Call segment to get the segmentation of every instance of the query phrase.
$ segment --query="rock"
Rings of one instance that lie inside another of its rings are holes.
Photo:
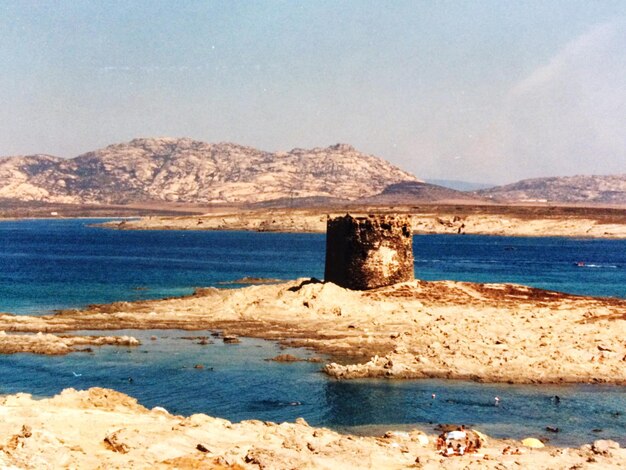
[[[203,444],[199,443],[198,445],[197,443],[196,449],[201,452],[206,453],[210,452],[208,448],[206,448]]]
[[[223,337],[223,342],[227,344],[237,344],[241,342],[239,338],[237,336],[233,335],[226,335],[224,336]]]
[[[290,354],[281,354],[274,357],[275,358],[268,359],[268,361],[281,362],[296,362],[303,361],[303,360],[297,357]]]
[[[0,198],[70,203],[104,203],[125,204],[134,202],[157,201],[207,203],[251,203],[274,200],[296,201],[305,197],[352,199],[378,194],[391,184],[406,181],[417,181],[416,177],[379,158],[361,153],[348,146],[293,150],[282,153],[272,153],[232,143],[208,143],[185,138],[144,138],[116,144],[69,159],[40,155],[8,157],[0,159]],[[121,221],[118,228],[125,228],[127,221]],[[204,221],[194,216],[194,225]]]
[[[124,443],[120,441],[118,435],[119,431],[117,431],[108,435],[104,438],[104,442],[107,447],[112,451],[124,454],[130,450],[128,446]]]
[[[592,443],[591,450],[596,454],[606,456],[612,456],[610,451],[616,449],[620,449],[620,444],[614,441],[610,440],[597,440]]]

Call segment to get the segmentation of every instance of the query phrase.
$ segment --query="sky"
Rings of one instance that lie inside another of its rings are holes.
[[[459,180],[493,184],[510,183],[524,178],[584,174],[626,174],[626,0],[454,1],[311,1],[71,0],[0,0],[0,156],[42,153],[71,158],[85,152],[138,137],[188,137],[209,142],[234,142],[270,151],[323,147],[341,142],[387,160],[421,178]]]

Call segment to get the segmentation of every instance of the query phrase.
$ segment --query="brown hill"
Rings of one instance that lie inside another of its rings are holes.
[[[359,200],[358,202],[362,202],[367,204],[384,206],[389,205],[410,205],[424,203],[485,203],[486,200],[474,194],[460,191],[432,184],[416,181],[405,181],[398,183],[394,183],[388,186],[379,194]]]

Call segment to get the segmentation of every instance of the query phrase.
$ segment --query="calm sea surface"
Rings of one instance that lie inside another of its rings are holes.
[[[0,357],[0,393],[23,391],[46,397],[68,387],[107,386],[136,396],[144,406],[164,406],[173,412],[185,414],[202,412],[231,419],[292,420],[301,415],[312,424],[367,433],[390,427],[419,426],[430,432],[436,423],[471,423],[493,436],[547,436],[555,444],[579,444],[600,438],[613,438],[626,445],[626,388],[606,386],[514,386],[438,380],[404,381],[366,380],[343,382],[326,379],[315,363],[284,364],[264,361],[280,352],[277,344],[248,338],[238,345],[225,345],[219,341],[203,346],[183,337],[206,335],[210,332],[132,331],[144,343],[138,348],[97,347],[93,353],[77,353],[63,357],[48,357],[25,354]],[[292,279],[298,277],[323,277],[325,235],[233,232],[118,231],[87,227],[89,220],[38,220],[0,222],[0,311],[22,314],[43,314],[59,308],[76,307],[94,303],[152,298],[191,293],[194,287],[215,285],[247,276]],[[448,279],[487,282],[514,282],[566,292],[626,298],[626,241],[470,236],[415,236],[416,276],[423,279]],[[562,431],[557,434],[545,432],[545,426],[558,426]],[[562,399],[558,405],[551,398],[556,394]],[[495,395],[501,398],[500,406],[494,406]],[[205,369],[194,369],[195,364],[203,364]],[[304,351],[291,351],[302,357]]]

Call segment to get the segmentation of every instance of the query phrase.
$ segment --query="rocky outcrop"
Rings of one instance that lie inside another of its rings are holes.
[[[380,431],[376,436],[357,436],[311,426],[302,418],[278,424],[269,421],[249,420],[236,423],[202,414],[195,414],[187,417],[172,415],[159,406],[147,410],[133,398],[110,389],[92,388],[82,391],[67,389],[53,398],[36,400],[27,393],[0,397],[0,468],[15,469],[97,468],[264,469],[328,469],[363,468],[396,470],[412,468],[487,469],[518,468],[546,469],[561,468],[587,468],[620,469],[626,465],[626,452],[617,441],[599,441],[576,448],[539,448],[523,447],[525,440],[521,442],[489,438],[473,428],[466,431],[470,436],[480,439],[480,452],[444,457],[438,448],[436,436],[429,436],[417,429]],[[511,447],[521,449],[511,456]]]
[[[30,353],[52,355],[62,355],[77,351],[80,346],[100,346],[104,345],[127,346],[137,346],[141,344],[137,339],[131,336],[82,336],[45,334],[41,332],[34,334],[8,334],[4,331],[0,331],[0,354]]]
[[[325,280],[350,289],[363,290],[386,286],[414,279],[414,272],[412,242],[412,230],[410,216],[382,216],[354,217],[347,215],[327,220],[327,228],[325,273]]]
[[[349,145],[339,144],[324,148],[302,149],[273,153],[231,143],[207,143],[185,138],[146,138],[113,145],[68,160],[42,155],[0,159],[0,198],[36,201],[79,203],[121,204],[154,201],[206,203],[254,203],[281,199],[287,202],[305,198],[331,198],[354,199],[379,193],[390,184],[406,181],[418,181],[414,176],[376,157],[359,152]]]
[[[530,203],[537,202],[560,203],[587,203],[610,204],[626,204],[626,174],[620,175],[598,176],[576,176],[528,179],[511,184],[478,191],[475,194],[498,201],[509,202],[523,202]]]

